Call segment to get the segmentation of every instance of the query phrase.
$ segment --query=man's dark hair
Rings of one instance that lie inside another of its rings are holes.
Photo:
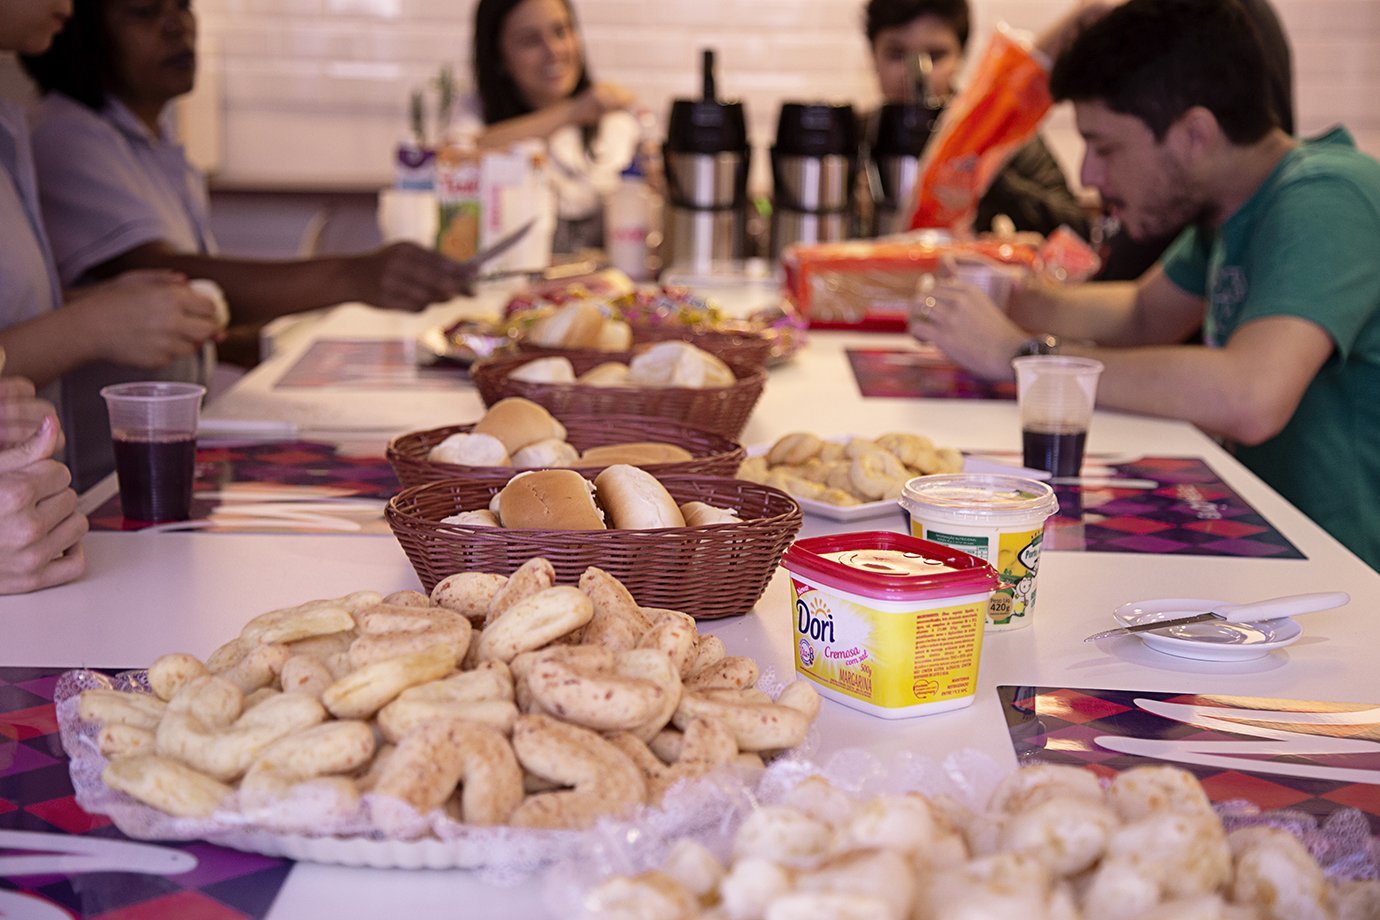
[[[967,0],[869,0],[864,11],[864,28],[869,43],[875,42],[880,31],[903,26],[923,16],[934,16],[949,25],[956,34],[961,48],[966,48],[970,30],[970,14]]]
[[[480,0],[476,7],[473,35],[473,74],[485,124],[492,125],[534,111],[533,107],[524,99],[504,63],[500,39],[506,19],[523,0]],[[582,47],[581,54],[581,71],[575,90],[575,95],[588,88],[591,83]],[[575,12],[569,0],[562,0],[574,26]]]
[[[104,106],[108,83],[113,75],[112,53],[101,0],[75,0],[71,17],[46,52],[38,55],[21,55],[22,67],[36,83],[42,93],[60,92],[94,110],[99,110]]]
[[[1257,141],[1278,124],[1269,100],[1267,69],[1257,29],[1236,0],[1131,0],[1090,25],[1057,60],[1049,82],[1055,100],[1099,101],[1115,112],[1135,116],[1147,125],[1157,140],[1162,140],[1171,126],[1190,108],[1201,105],[1213,114],[1228,139],[1236,145]]]

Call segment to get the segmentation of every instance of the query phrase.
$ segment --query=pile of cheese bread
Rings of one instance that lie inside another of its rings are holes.
[[[577,376],[571,361],[563,356],[546,357],[523,363],[508,374],[509,378],[531,383],[572,384],[597,387],[667,388],[672,387],[695,389],[723,388],[734,385],[737,379],[729,366],[716,356],[690,343],[681,341],[666,341],[654,344],[639,352],[626,364],[615,361],[602,363]]]
[[[610,920],[812,920],[825,917],[852,920],[1240,920],[1358,920],[1380,916],[1380,881],[1330,882],[1299,840],[1286,830],[1258,824],[1227,833],[1194,776],[1175,767],[1153,766],[1120,772],[1105,790],[1092,772],[1077,767],[1042,765],[1017,770],[1001,784],[985,810],[975,813],[946,798],[912,793],[855,800],[820,777],[810,777],[788,792],[781,803],[756,809],[743,821],[726,862],[688,838],[673,845],[662,868],[635,876],[612,877],[589,892],[583,905],[586,916]]]
[[[739,468],[739,478],[780,489],[793,496],[845,506],[880,500],[893,500],[899,497],[906,482],[916,476],[960,472],[964,462],[962,454],[952,447],[936,447],[928,437],[911,433],[886,433],[874,439],[855,437],[842,440],[826,439],[809,432],[795,432],[781,437],[766,454],[748,458]]]
[[[612,464],[591,480],[570,469],[547,469],[517,474],[494,496],[488,508],[461,511],[442,519],[441,523],[526,530],[632,530],[742,523],[734,509],[717,507],[701,501],[678,503],[654,475],[630,464]]]
[[[687,461],[693,459],[691,452],[677,445],[661,442],[629,442],[596,446],[582,452],[567,441],[567,428],[541,405],[520,397],[509,397],[495,403],[469,431],[450,435],[429,450],[428,459],[436,462],[479,467],[563,468],[624,463],[636,465]]]
[[[343,814],[366,814],[372,829],[404,836],[417,833],[417,817],[441,812],[464,824],[576,829],[655,801],[672,784],[726,765],[761,765],[762,757],[801,744],[820,702],[808,682],[791,683],[774,699],[756,687],[758,666],[748,658],[729,655],[718,637],[698,634],[694,619],[677,611],[641,607],[616,578],[590,566],[575,585],[557,585],[550,562],[537,557],[510,576],[466,571],[446,578],[432,592],[358,593],[263,613],[203,662],[187,653],[162,656],[148,669],[149,694],[92,688],[79,696],[79,718],[98,727],[106,785],[172,816],[203,817],[227,813],[266,827],[311,827]]]

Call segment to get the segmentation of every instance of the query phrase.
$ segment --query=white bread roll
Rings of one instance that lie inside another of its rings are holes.
[[[561,356],[554,356],[534,360],[523,364],[510,372],[509,377],[512,379],[536,383],[575,383],[574,368],[568,358]]]
[[[445,523],[474,526],[499,527],[498,517],[492,511],[485,509],[470,511],[464,511],[441,519],[440,523]]]
[[[629,385],[629,367],[621,362],[605,362],[594,367],[578,377],[576,382],[582,385],[601,387],[620,387]]]
[[[739,523],[743,521],[736,512],[730,509],[719,508],[700,501],[691,501],[681,505],[680,509],[685,520],[687,526],[701,526],[714,524]]]
[[[562,468],[574,466],[579,461],[580,455],[578,450],[564,440],[551,438],[530,444],[514,452],[512,456],[512,462],[515,467],[527,469],[536,468]]]
[[[594,481],[599,499],[607,513],[614,529],[649,529],[685,526],[685,521],[675,501],[657,479],[648,472],[628,464],[615,464],[602,471]]]
[[[530,329],[527,339],[537,346],[549,348],[593,348],[597,346],[604,323],[604,313],[593,301],[578,300],[563,306],[550,315],[537,320]]]
[[[654,463],[683,462],[693,459],[693,455],[687,450],[676,445],[659,442],[628,442],[628,443],[605,445],[590,448],[581,455],[581,464],[587,466],[621,464],[640,466]]]
[[[598,350],[607,351],[625,351],[632,347],[633,339],[631,327],[624,321],[613,319],[606,319],[601,326],[595,345]]]
[[[498,494],[498,517],[503,527],[514,529],[571,530],[606,530],[603,514],[593,500],[593,485],[573,470],[558,469],[530,472],[514,477]]]
[[[510,466],[512,462],[508,450],[503,442],[491,435],[480,433],[458,433],[449,436],[432,448],[428,455],[428,459],[433,461],[466,466]]]
[[[709,388],[731,386],[736,380],[730,368],[717,357],[687,342],[670,341],[657,343],[633,358],[630,364],[630,382],[636,386],[661,387]]]
[[[489,435],[501,440],[511,455],[523,448],[538,442],[552,439],[564,441],[567,433],[565,427],[541,405],[520,397],[509,397],[495,403],[472,429],[473,433]]]

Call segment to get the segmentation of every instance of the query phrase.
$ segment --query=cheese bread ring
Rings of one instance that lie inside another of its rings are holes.
[[[1158,880],[1161,896],[1193,896],[1218,891],[1231,881],[1233,865],[1231,851],[1221,821],[1210,811],[1203,814],[1167,812],[1157,813],[1114,829],[1106,843],[1106,857],[1099,867],[1112,863],[1119,863],[1142,875]]]
[[[767,453],[767,461],[771,466],[786,465],[797,466],[818,455],[824,442],[815,434],[804,432],[795,432],[783,436],[776,441]]]
[[[167,704],[153,695],[140,693],[128,693],[110,689],[96,688],[83,691],[80,696],[78,706],[79,718],[84,721],[98,722],[104,725],[124,725],[152,731],[157,727],[167,711]]]
[[[396,591],[384,596],[381,603],[385,605],[427,607],[433,606],[434,603],[427,594],[410,589]]]
[[[546,648],[518,654],[509,664],[513,680],[514,700],[521,713],[543,713],[542,707],[535,701],[529,685],[529,677],[534,668],[557,649]],[[607,663],[607,650],[599,646],[575,645],[560,647],[559,654],[578,667],[597,669]]]
[[[953,447],[941,447],[936,451],[937,463],[934,473],[957,473],[963,470],[965,463],[962,453]]]
[[[352,630],[316,636],[286,644],[290,652],[295,655],[309,655],[328,663],[336,656],[344,656],[356,635]]]
[[[332,774],[350,773],[366,765],[374,755],[376,747],[374,734],[368,723],[356,720],[334,720],[312,726],[279,739],[267,747],[254,761],[246,775],[246,781],[257,771],[273,770],[299,779]]]
[[[477,656],[479,661],[493,660],[510,661],[521,652],[539,648],[587,624],[594,613],[591,599],[575,587],[558,585],[525,597],[506,609],[497,619],[490,622],[479,635]]]
[[[444,647],[458,661],[463,658],[471,640],[472,626],[463,615],[441,607],[403,607],[380,604],[357,615],[360,634],[349,648],[349,662],[353,669],[387,659],[414,653],[432,647]]]
[[[727,655],[727,650],[722,640],[714,634],[699,634],[696,645],[696,656],[691,665],[690,673],[692,675],[724,659]]]
[[[828,852],[832,839],[832,831],[829,826],[795,809],[782,806],[763,806],[752,811],[743,822],[733,843],[733,851],[736,857],[765,856],[789,867],[804,868],[813,865]]]
[[[175,760],[151,754],[113,759],[103,770],[102,778],[106,785],[168,814],[181,817],[206,817],[214,813],[232,792],[230,787]]]
[[[988,808],[991,812],[1011,814],[1020,812],[1046,799],[1058,796],[1069,796],[1099,802],[1103,801],[1103,792],[1097,776],[1084,768],[1064,765],[1038,764],[1017,770],[1004,778],[993,793]]]
[[[918,434],[893,432],[884,434],[874,440],[877,446],[891,453],[904,464],[909,467],[921,467],[923,461],[930,459],[936,451],[933,442],[927,437]]]
[[[514,697],[513,676],[508,664],[498,661],[485,661],[475,668],[439,680],[409,688],[400,695],[399,700],[425,700],[462,703],[495,700],[512,701]]]
[[[630,728],[631,733],[644,742],[649,741],[668,725],[679,704],[683,689],[678,669],[670,658],[657,649],[637,649],[616,653],[614,661],[615,672],[622,677],[643,680],[661,688],[664,692],[661,705],[646,719]]]
[[[492,728],[458,719],[444,719],[424,724],[401,739],[380,771],[372,789],[375,794],[402,800],[422,815],[442,806],[456,789],[457,784],[462,784],[461,801],[463,821],[475,825],[492,825],[505,823],[523,798],[522,773],[509,741]]]
[[[700,915],[699,906],[694,896],[688,889],[665,872],[649,871],[633,877],[616,876],[603,882],[590,891],[585,900],[586,916],[612,920],[689,920]]]
[[[431,600],[441,606],[465,616],[475,626],[482,625],[495,595],[508,581],[507,577],[498,574],[475,572],[463,572],[448,576],[437,584],[431,594]]]
[[[420,726],[434,721],[457,718],[491,727],[505,736],[509,736],[519,714],[516,704],[509,700],[477,700],[464,702],[436,700],[406,700],[399,698],[382,708],[377,715],[378,728],[385,739],[395,743]]]
[[[909,477],[909,473],[904,465],[895,457],[887,452],[879,450],[865,453],[853,459],[849,475],[855,493],[860,497],[871,500],[879,499],[899,483],[903,484]]]
[[[602,648],[601,653],[593,664],[582,654],[578,663],[562,646],[547,650],[536,659],[527,675],[528,688],[534,700],[544,711],[574,724],[601,731],[626,730],[646,722],[666,706],[667,689],[648,680],[622,676],[614,671],[614,653]]]
[[[192,679],[206,675],[208,671],[207,667],[198,659],[191,655],[183,653],[175,653],[162,656],[153,662],[148,669],[148,682],[155,696],[164,701],[169,700]]]
[[[510,607],[525,598],[555,586],[555,571],[550,562],[544,558],[534,557],[521,565],[493,595],[487,609],[484,624],[486,626],[492,623]]]
[[[769,464],[766,456],[760,455],[746,458],[740,465],[735,476],[742,480],[764,485],[769,471]]]
[[[772,920],[801,920],[812,917],[827,916],[841,920],[892,920],[911,916],[916,895],[915,873],[901,854],[894,850],[880,849],[857,851],[835,858],[798,876],[796,893],[773,901],[765,915]],[[806,907],[811,901],[817,905],[813,914]]]
[[[324,720],[326,712],[316,700],[300,694],[278,694],[247,711],[229,727],[210,728],[191,714],[170,710],[157,729],[155,743],[157,754],[175,758],[215,779],[228,782],[238,778],[267,747],[278,739]]]
[[[139,754],[150,754],[154,752],[155,738],[154,731],[151,729],[116,723],[108,723],[102,726],[97,736],[97,744],[101,754],[109,758],[123,757]]]
[[[999,842],[1002,850],[1028,853],[1046,864],[1058,876],[1072,876],[1093,866],[1104,854],[1110,837],[1118,824],[1116,815],[1103,803],[1083,798],[1054,796],[1009,817],[1000,830]]]
[[[1117,774],[1107,790],[1107,800],[1121,820],[1128,823],[1151,815],[1168,811],[1190,814],[1214,814],[1206,794],[1196,778],[1190,773],[1180,768],[1160,765],[1134,768]]]
[[[302,654],[292,654],[285,663],[279,675],[280,685],[283,691],[301,693],[320,700],[323,694],[336,679],[325,662],[315,656]]]
[[[629,757],[608,741],[592,731],[540,715],[523,715],[514,728],[513,749],[523,767],[536,775],[574,788],[567,790],[535,794],[527,797],[511,815],[511,823],[519,827],[579,829],[589,827],[601,816],[622,814],[627,808],[646,802],[646,784],[641,772]]]
[[[638,642],[637,648],[658,650],[667,655],[681,677],[687,676],[696,658],[697,628],[694,618],[682,612],[671,610],[664,610]]]
[[[783,749],[797,746],[803,741],[810,724],[819,707],[819,698],[807,682],[797,681],[784,689],[776,702],[756,702],[742,697],[741,691],[709,690],[684,693],[672,721],[681,731],[695,717],[708,717],[722,720],[732,731],[740,749],[749,752]]]
[[[603,646],[614,651],[634,649],[651,624],[629,592],[618,580],[605,571],[596,567],[588,567],[580,577],[579,589],[590,598],[593,608],[591,617],[582,634],[583,644]]]
[[[354,627],[354,613],[382,602],[382,595],[372,591],[361,591],[337,598],[314,600],[292,607],[269,611],[254,618],[241,630],[241,638],[262,644],[294,642],[305,638],[348,630]]]
[[[729,689],[740,689],[754,686],[759,678],[759,668],[753,659],[742,656],[728,656],[695,671],[685,681],[686,690]]]
[[[213,728],[226,726],[241,716],[245,709],[245,694],[237,685],[218,675],[206,675],[189,681],[168,703],[168,711],[190,714],[207,726]]]
[[[322,702],[336,718],[368,718],[408,688],[443,677],[454,669],[456,662],[451,650],[437,646],[412,654],[377,662],[353,671],[331,685],[322,695]]]
[[[283,665],[292,654],[286,645],[278,643],[257,645],[249,650],[229,667],[216,672],[221,677],[235,684],[243,693],[248,694],[275,683]]]
[[[1268,920],[1324,920],[1332,916],[1327,880],[1321,868],[1298,839],[1286,830],[1267,826],[1239,828],[1229,836],[1229,845],[1235,856],[1235,874],[1230,885],[1230,895],[1233,902],[1257,907]]]

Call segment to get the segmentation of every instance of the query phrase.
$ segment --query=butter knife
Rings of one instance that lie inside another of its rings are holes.
[[[1150,631],[1155,631],[1209,621],[1238,623],[1255,622],[1336,608],[1349,603],[1351,597],[1345,592],[1322,592],[1272,598],[1248,603],[1220,606],[1215,610],[1164,620],[1146,622],[1098,632],[1085,638],[1086,642]]]

